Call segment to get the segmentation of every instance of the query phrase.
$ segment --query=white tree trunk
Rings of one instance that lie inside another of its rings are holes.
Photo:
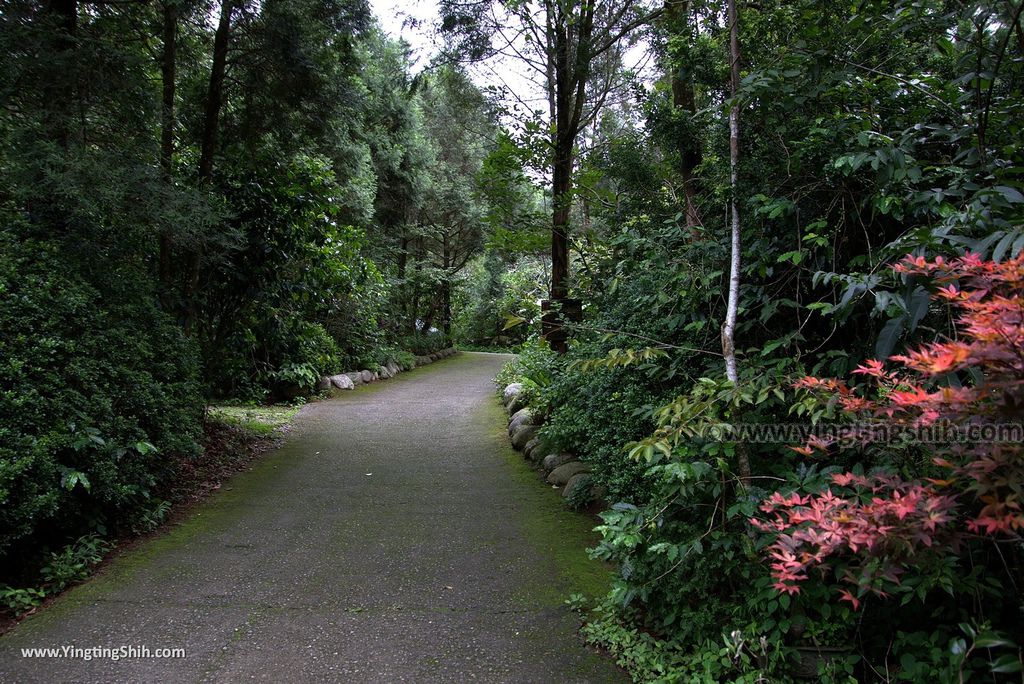
[[[734,383],[739,382],[735,352],[735,330],[739,296],[741,256],[740,218],[738,201],[739,141],[739,106],[737,99],[740,82],[740,57],[736,0],[728,0],[728,14],[730,26],[731,93],[732,103],[729,116],[730,132],[730,180],[731,198],[730,202],[731,230],[730,276],[726,317],[722,330],[722,346],[727,378]],[[736,452],[740,482],[745,483],[751,476],[751,467],[746,444],[741,442],[736,444]]]
[[[738,381],[738,376],[735,352],[735,328],[737,316],[740,281],[741,254],[740,221],[738,201],[739,131],[739,108],[736,99],[739,88],[739,62],[740,58],[738,34],[738,23],[736,0],[728,0],[728,17],[730,29],[731,94],[733,101],[729,115],[730,139],[730,184],[731,246],[730,273],[726,317],[722,328],[721,339],[727,378],[734,383]]]

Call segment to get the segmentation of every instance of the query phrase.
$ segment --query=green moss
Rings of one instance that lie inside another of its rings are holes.
[[[610,568],[589,558],[585,549],[596,545],[598,537],[594,531],[595,521],[587,515],[568,509],[558,492],[543,482],[538,473],[509,445],[504,426],[507,421],[499,402],[496,398],[479,412],[481,424],[485,422],[504,456],[509,476],[523,485],[522,507],[519,522],[523,535],[542,557],[552,560],[555,570],[555,577],[547,577],[523,589],[532,601],[540,600],[549,605],[561,605],[571,593],[581,593],[591,597],[602,596],[608,592],[612,575]]]
[[[54,603],[25,621],[35,629],[52,622],[60,622],[65,614],[76,607],[116,595],[135,573],[166,557],[167,552],[185,545],[202,534],[214,533],[227,529],[245,513],[247,501],[251,501],[254,495],[253,490],[262,488],[267,480],[279,477],[282,472],[280,466],[288,462],[291,449],[287,447],[278,450],[256,463],[252,470],[234,475],[230,489],[221,489],[216,496],[200,504],[188,513],[181,522],[174,524],[161,533],[122,553],[115,552],[116,557],[88,581],[61,595]],[[181,569],[173,565],[158,567],[158,573],[163,576],[173,576]]]

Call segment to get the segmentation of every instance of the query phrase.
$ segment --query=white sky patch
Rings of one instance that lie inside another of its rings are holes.
[[[514,131],[521,131],[524,121],[537,118],[546,121],[549,116],[543,75],[519,59],[509,55],[497,55],[483,62],[468,65],[467,72],[475,84],[493,97],[511,113],[504,118],[503,124]],[[394,39],[402,39],[411,46],[415,72],[424,69],[442,49],[442,38],[435,33],[439,18],[437,0],[370,0],[371,8],[382,30]],[[642,40],[637,44],[626,49],[623,55],[623,66],[640,75],[642,80],[650,84],[657,76],[647,44]],[[528,53],[521,38],[512,42],[516,49]],[[500,44],[501,36],[494,39]]]
[[[440,50],[439,45],[432,36],[438,17],[437,3],[433,0],[370,0],[371,8],[381,27],[392,39],[404,39],[413,50],[416,69],[423,69]]]
[[[391,38],[405,40],[413,50],[414,70],[424,69],[433,58],[441,52],[442,40],[435,30],[440,17],[436,0],[371,0],[371,8],[381,27]],[[513,59],[497,57],[480,64],[470,65],[467,70],[474,83],[481,88],[507,88],[512,94],[502,98],[509,105],[520,100],[534,103],[535,107],[541,109],[545,107],[544,91],[526,75],[524,65],[515,63]]]

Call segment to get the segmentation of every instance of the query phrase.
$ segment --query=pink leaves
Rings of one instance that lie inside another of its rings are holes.
[[[868,375],[879,378],[887,378],[888,374],[885,372],[883,362],[874,359],[870,359],[853,371],[854,374],[859,374]]]
[[[836,486],[848,490],[837,493],[830,488],[812,496],[774,494],[760,507],[769,518],[753,522],[759,529],[780,533],[769,550],[772,574],[776,587],[789,593],[799,593],[799,583],[808,579],[809,570],[839,556],[859,556],[872,562],[873,572],[856,580],[883,578],[897,584],[902,571],[901,564],[909,560],[923,548],[932,547],[944,531],[942,527],[951,521],[955,502],[954,497],[941,495],[930,486],[914,482],[905,482],[891,476],[866,476],[853,473],[837,473],[832,478]],[[856,492],[871,492],[866,502]]]
[[[831,487],[813,496],[775,493],[760,508],[768,517],[751,522],[760,529],[777,535],[768,552],[776,590],[796,594],[814,567],[825,572],[831,563],[842,581],[857,586],[857,593],[841,588],[840,597],[858,609],[866,592],[884,595],[883,583],[898,584],[901,573],[928,554],[956,553],[962,533],[1020,536],[1024,531],[1024,515],[1020,493],[1024,487],[1024,448],[1019,440],[925,441],[935,465],[950,472],[946,477],[906,481],[891,475],[833,474]],[[903,367],[889,372],[881,360],[869,360],[852,372],[877,384],[877,398],[869,398],[840,380],[805,377],[795,383],[796,388],[837,396],[839,406],[857,420],[897,427],[936,426],[967,430],[1020,422],[1020,406],[1024,406],[1024,256],[1001,264],[983,260],[977,254],[950,260],[908,256],[893,269],[907,275],[927,276],[945,285],[938,290],[937,299],[960,310],[958,339],[931,343],[890,359]],[[971,387],[948,386],[934,381],[968,369],[983,381]],[[957,514],[957,500],[969,492],[981,506],[971,515]],[[816,437],[801,447],[790,447],[806,456],[831,445]]]
[[[840,596],[840,600],[847,601],[851,603],[854,609],[854,610],[858,610],[861,603],[861,601],[853,596],[850,591],[843,589],[839,590]]]
[[[867,487],[868,485],[866,477],[857,475],[852,473],[839,473],[832,476],[833,482],[841,487],[845,487],[853,485],[863,487]]]
[[[831,443],[816,435],[811,434],[803,447],[788,447],[792,450],[804,456],[811,456],[816,451],[827,452]]]
[[[971,359],[972,347],[966,343],[954,341],[949,343],[931,345],[910,352],[906,355],[893,356],[892,359],[900,362],[910,369],[926,375],[942,375],[961,368]]]
[[[806,376],[794,382],[794,387],[811,390],[816,390],[835,391],[842,385],[841,381],[830,379],[820,379],[810,376]]]

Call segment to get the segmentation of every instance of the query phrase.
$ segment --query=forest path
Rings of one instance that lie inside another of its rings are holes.
[[[465,353],[412,372],[303,408],[282,447],[262,458],[251,470],[238,475],[172,530],[119,555],[97,577],[74,589],[0,639],[0,682],[144,682],[329,681],[336,682],[573,682],[622,681],[625,677],[606,659],[586,649],[576,634],[577,621],[561,602],[573,591],[605,591],[608,572],[585,558],[592,521],[569,512],[510,449],[491,380],[508,356]],[[185,647],[184,659],[30,658],[21,656],[22,647]]]

